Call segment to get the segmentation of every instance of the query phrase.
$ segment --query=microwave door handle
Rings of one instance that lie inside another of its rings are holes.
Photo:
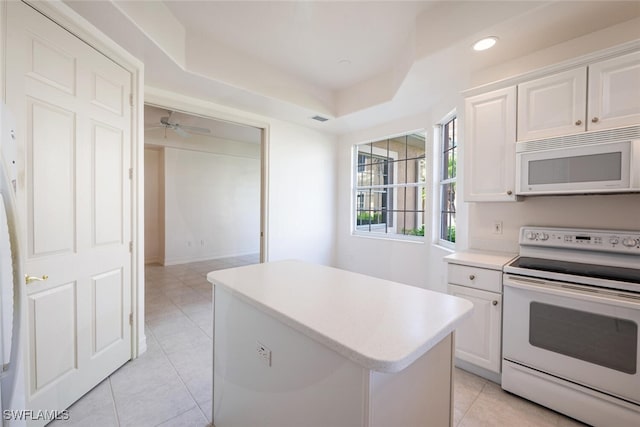
[[[613,291],[597,289],[590,289],[579,285],[563,284],[556,284],[552,285],[548,282],[523,278],[516,278],[512,276],[505,276],[504,287],[507,287],[526,290],[557,296],[561,296],[596,303],[601,303],[605,302],[618,307],[628,308],[636,310],[640,309],[640,298],[632,295],[626,295]]]

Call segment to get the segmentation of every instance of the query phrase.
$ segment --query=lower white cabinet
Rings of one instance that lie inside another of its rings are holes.
[[[470,249],[453,253],[443,258],[447,263],[447,288],[449,294],[463,298],[473,303],[474,310],[471,316],[456,329],[455,340],[455,361],[457,366],[495,382],[501,382],[502,363],[502,312],[503,296],[502,273],[503,267],[514,258],[516,254],[488,251],[482,251]]]
[[[499,374],[501,370],[501,335],[502,313],[502,294],[448,283],[448,290],[449,294],[467,299],[474,304],[474,311],[471,317],[456,330],[456,345],[455,354],[456,358],[470,363],[479,367]]]

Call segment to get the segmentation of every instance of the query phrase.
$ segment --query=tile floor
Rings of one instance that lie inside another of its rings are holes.
[[[126,364],[69,408],[70,420],[50,423],[52,427],[90,426],[99,427],[124,426],[202,427],[210,426],[212,407],[212,324],[211,287],[205,277],[208,271],[257,263],[256,255],[236,258],[200,262],[176,266],[146,266],[146,321],[147,351],[137,359]],[[454,426],[466,427],[481,426],[509,427],[544,426],[570,427],[582,424],[501,390],[500,386],[456,368],[454,400]]]

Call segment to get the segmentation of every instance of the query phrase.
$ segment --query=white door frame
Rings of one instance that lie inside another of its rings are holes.
[[[270,130],[270,124],[259,117],[248,114],[241,114],[230,108],[221,106],[207,101],[152,87],[146,86],[144,93],[144,100],[146,104],[181,112],[200,116],[217,120],[221,120],[262,129],[260,157],[260,177],[261,181],[260,202],[260,262],[267,262],[269,258],[268,253],[268,191],[269,163],[268,159]]]
[[[24,0],[29,5],[130,72],[132,76],[132,109],[131,158],[133,170],[131,195],[132,217],[132,236],[133,242],[131,272],[132,293],[131,297],[133,318],[131,336],[131,359],[136,358],[146,350],[146,337],[144,333],[144,233],[144,205],[142,197],[144,186],[144,177],[143,128],[141,124],[144,122],[143,94],[144,82],[144,64],[105,35],[76,12],[59,0],[43,2]],[[6,1],[0,0],[0,46],[6,46]],[[2,49],[1,57],[0,78],[2,85],[2,102],[6,102],[6,82],[5,67],[11,65],[6,63],[6,50]]]

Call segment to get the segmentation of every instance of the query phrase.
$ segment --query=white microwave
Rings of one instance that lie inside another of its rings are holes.
[[[619,137],[621,132],[611,131],[600,131],[602,132],[544,140],[516,143],[516,194],[523,195],[611,193],[640,192],[640,136],[635,136],[635,132],[627,132],[627,136],[634,136],[638,139],[612,141],[611,135]]]

